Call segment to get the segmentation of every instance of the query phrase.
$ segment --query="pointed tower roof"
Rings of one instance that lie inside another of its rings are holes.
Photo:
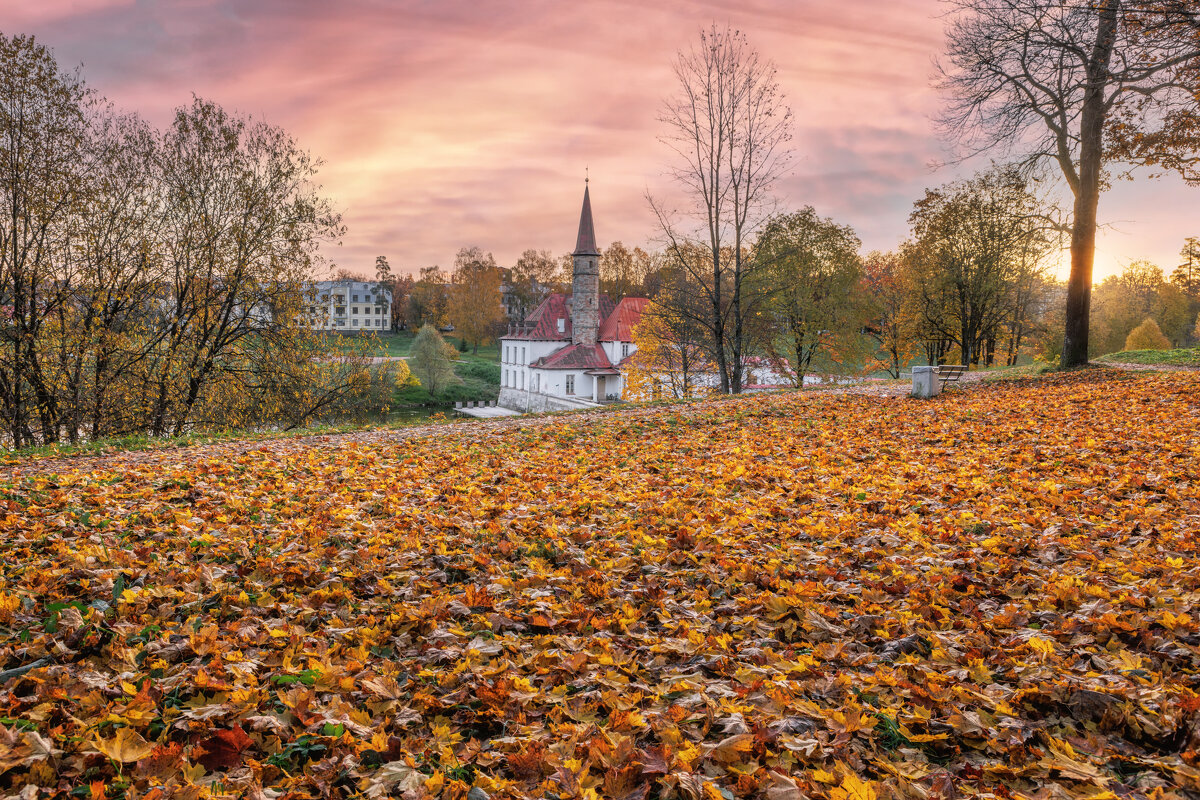
[[[587,255],[600,256],[596,242],[587,182],[585,179],[585,189],[576,246],[573,255]]]

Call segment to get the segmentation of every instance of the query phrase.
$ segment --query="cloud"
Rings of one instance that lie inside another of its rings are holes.
[[[599,238],[643,245],[656,235],[645,191],[670,200],[674,190],[664,175],[671,153],[658,141],[662,98],[675,90],[672,60],[711,20],[741,29],[761,52],[774,61],[796,121],[794,170],[779,184],[783,208],[807,205],[856,227],[868,247],[894,247],[904,236],[909,208],[924,188],[958,177],[952,169],[932,174],[926,165],[947,156],[928,122],[941,101],[929,83],[942,41],[939,0],[855,0],[799,5],[789,0],[605,0],[572,4],[543,0],[404,0],[76,0],[24,4],[11,23],[51,45],[64,67],[82,63],[88,81],[122,108],[138,111],[159,126],[194,93],[282,126],[326,162],[320,177],[326,192],[344,212],[349,234],[329,255],[342,266],[367,270],[379,253],[403,270],[450,262],[459,247],[477,244],[509,264],[527,247],[564,251],[573,244],[585,165],[589,168]],[[1166,184],[1154,226],[1139,226],[1122,252],[1142,247],[1149,258],[1166,258],[1192,230],[1184,188]],[[1128,187],[1117,187],[1104,202],[1117,209]]]

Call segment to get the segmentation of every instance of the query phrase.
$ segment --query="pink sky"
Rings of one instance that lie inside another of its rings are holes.
[[[779,69],[778,77],[796,117],[794,164],[778,191],[785,210],[812,204],[821,214],[855,226],[867,249],[894,248],[906,235],[908,212],[924,188],[962,177],[976,166],[931,170],[931,164],[948,158],[929,121],[941,102],[929,82],[942,45],[939,0],[744,0],[740,2],[500,0],[38,0],[0,11],[0,31],[34,33],[66,67],[82,64],[88,82],[117,105],[163,125],[194,93],[283,127],[326,162],[320,180],[349,227],[344,241],[325,252],[338,266],[369,272],[380,253],[405,272],[435,263],[448,268],[460,246],[479,245],[507,266],[527,247],[566,252],[573,246],[585,166],[589,167],[598,241],[653,246],[657,234],[644,194],[669,197],[672,188],[663,173],[671,155],[659,141],[658,108],[675,87],[670,61],[712,20],[739,28]],[[1103,230],[1097,260],[1098,280],[1137,258],[1149,258],[1170,272],[1185,237],[1200,235],[1200,192],[1175,180],[1119,183],[1102,201]]]

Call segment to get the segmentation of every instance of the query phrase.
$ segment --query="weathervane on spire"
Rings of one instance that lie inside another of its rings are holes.
[[[586,164],[585,167],[585,183],[586,185],[589,181],[589,168]]]

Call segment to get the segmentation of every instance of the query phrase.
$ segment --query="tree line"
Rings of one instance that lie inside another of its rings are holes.
[[[974,366],[1015,365],[1020,358],[1061,359],[1065,285],[1053,274],[1065,235],[1045,197],[1016,165],[998,165],[974,176],[928,190],[912,207],[909,236],[895,251],[862,253],[860,240],[852,227],[818,215],[812,207],[769,217],[742,257],[745,278],[739,295],[750,322],[742,326],[743,388],[769,373],[799,386],[813,373],[842,375],[886,372],[896,379],[910,363],[960,363]],[[634,398],[694,396],[723,388],[715,376],[717,364],[708,287],[695,288],[700,276],[711,263],[707,249],[693,245],[667,260],[674,269],[656,276],[662,286],[637,332],[637,352],[631,384]],[[1180,347],[1200,344],[1200,240],[1189,238],[1182,249],[1180,265],[1169,274],[1146,261],[1136,261],[1095,288],[1091,356],[1128,349]],[[725,295],[732,292],[733,275],[725,274]]]
[[[610,257],[605,290],[616,298],[636,290],[654,299],[639,346],[647,363],[653,354],[731,394],[742,391],[766,364],[798,381],[814,369],[877,363],[894,375],[916,352],[932,362],[1013,363],[1029,347],[1072,368],[1130,334],[1129,317],[1140,316],[1170,330],[1167,341],[1191,341],[1186,319],[1194,291],[1163,279],[1152,304],[1115,313],[1104,286],[1092,288],[1099,198],[1110,181],[1144,166],[1200,184],[1200,13],[1189,0],[1111,0],[1067,4],[1051,0],[952,0],[938,88],[947,99],[938,123],[962,159],[986,153],[994,160],[991,169],[928,191],[910,214],[911,237],[895,252],[859,257],[855,232],[807,209],[780,214],[777,185],[790,163],[791,114],[772,63],[751,47],[743,33],[713,25],[673,61],[679,88],[662,106],[663,141],[675,154],[668,170],[676,189],[670,203],[648,196],[658,222],[660,251]],[[510,315],[519,319],[560,285],[570,260],[528,250],[503,280],[509,285]],[[463,281],[430,267],[411,283],[402,314],[457,325],[450,310],[454,295],[466,297]],[[1070,255],[1070,278],[1061,286],[1049,276],[1047,265],[1064,245]],[[471,328],[486,332],[502,324],[493,318]],[[1060,211],[1053,195],[1064,193],[1070,208]]]
[[[62,72],[50,52],[31,37],[0,36],[0,414],[8,443],[15,447],[99,437],[178,434],[196,427],[242,427],[264,423],[295,425],[370,388],[363,355],[330,349],[302,323],[305,291],[320,260],[318,246],[342,235],[341,219],[314,184],[319,162],[282,130],[255,119],[230,114],[215,103],[198,98],[177,110],[169,126],[157,130],[134,114],[119,113],[87,86],[78,72]]]
[[[392,331],[417,331],[427,324],[436,328],[452,327],[463,342],[476,349],[497,339],[510,323],[520,324],[550,293],[570,291],[573,263],[570,253],[554,256],[549,250],[526,249],[511,268],[499,267],[493,254],[475,246],[461,248],[449,273],[438,266],[421,267],[416,275],[394,273],[386,256],[377,257],[374,277],[346,269],[337,270],[335,277],[342,280],[373,281],[392,296]],[[617,240],[602,251],[600,258],[601,291],[614,299],[631,296],[647,296],[655,292],[663,261],[661,254],[648,252],[640,247],[629,248]]]
[[[910,215],[912,238],[896,253],[875,255],[860,263],[852,254],[858,241],[850,229],[817,218],[812,210],[780,215],[775,187],[788,166],[791,115],[772,64],[750,46],[743,33],[713,25],[673,62],[679,89],[662,107],[663,140],[675,154],[669,172],[676,185],[671,207],[651,196],[671,274],[654,305],[656,339],[639,348],[678,363],[698,364],[721,392],[737,393],[746,386],[763,352],[798,380],[819,358],[864,358],[862,339],[836,333],[861,327],[888,354],[893,374],[913,343],[932,361],[942,361],[953,347],[962,363],[1014,359],[1022,345],[1048,325],[1062,343],[1047,347],[1067,368],[1085,363],[1098,347],[1091,339],[1093,267],[1100,195],[1111,180],[1145,166],[1200,185],[1200,12],[1190,0],[1101,0],[1091,3],[1062,3],[1055,0],[952,0],[939,88],[948,99],[939,123],[962,158],[985,154],[1001,163],[985,173],[929,191]],[[1070,277],[1063,288],[1048,282],[1043,265],[1062,237],[1070,250]],[[1061,215],[1036,187],[1044,183],[1066,188],[1071,210]]]

